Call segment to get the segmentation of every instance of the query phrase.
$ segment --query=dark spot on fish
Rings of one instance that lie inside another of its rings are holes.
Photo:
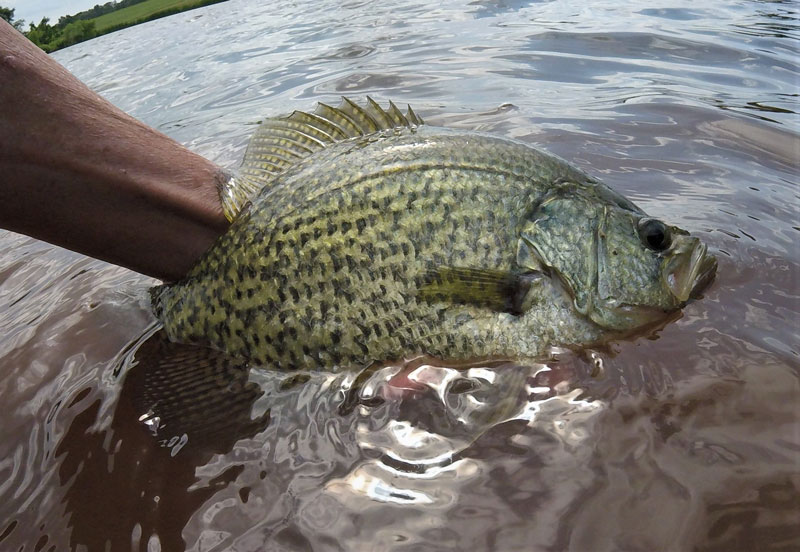
[[[300,243],[301,247],[305,246],[305,245],[308,241],[310,237],[311,236],[307,233],[302,233],[300,237]]]
[[[341,224],[341,230],[342,234],[345,234],[351,229],[352,225],[351,223],[347,221],[343,221]]]
[[[399,333],[398,332],[397,337],[400,343],[403,348],[410,348],[410,344],[408,340],[404,334],[403,333]]]
[[[279,255],[282,250],[284,246],[284,242],[281,240],[276,240],[274,244],[275,250],[275,256]]]
[[[300,299],[298,290],[294,287],[290,287],[289,290],[291,294],[293,301],[297,302]]]
[[[342,333],[340,329],[336,329],[331,332],[331,338],[332,342],[334,345],[338,345],[341,341],[341,335]]]
[[[364,218],[358,218],[356,221],[357,230],[359,235],[361,235],[363,231],[366,226],[366,222]]]

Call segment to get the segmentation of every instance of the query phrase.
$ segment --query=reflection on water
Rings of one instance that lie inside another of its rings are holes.
[[[0,391],[7,405],[0,436],[0,549],[7,550],[265,550],[473,549],[478,550],[788,550],[800,548],[800,344],[800,267],[797,8],[790,2],[649,3],[638,7],[599,0],[588,3],[484,0],[438,4],[338,2],[257,4],[234,0],[115,33],[56,53],[56,58],[120,107],[222,164],[235,165],[258,118],[349,95],[410,102],[430,123],[488,131],[538,144],[596,175],[652,213],[702,236],[720,260],[717,282],[676,321],[646,337],[584,352],[558,351],[537,365],[489,364],[455,367],[424,356],[363,371],[289,375],[241,365],[163,341],[153,327],[145,296],[153,280],[8,232],[0,236]]]

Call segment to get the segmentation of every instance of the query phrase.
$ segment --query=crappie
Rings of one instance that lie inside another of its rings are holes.
[[[404,116],[392,103],[386,111],[370,99],[363,107],[345,98],[337,109],[321,104],[314,113],[296,112],[286,118],[265,120],[252,138],[238,177],[221,193],[231,227],[180,282],[152,290],[154,310],[172,341],[202,344],[263,365],[283,369],[327,369],[364,365],[424,352],[445,359],[496,357],[524,360],[539,357],[549,345],[583,346],[653,323],[683,305],[713,278],[717,263],[698,239],[648,216],[634,204],[561,159],[520,142],[485,134],[425,126],[410,108]]]

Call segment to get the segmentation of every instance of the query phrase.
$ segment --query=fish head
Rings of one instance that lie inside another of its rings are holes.
[[[713,280],[716,270],[716,259],[708,253],[706,246],[683,230],[648,216],[632,203],[602,185],[593,187],[559,186],[534,206],[522,224],[516,262],[522,269],[542,272],[560,280],[560,285],[571,295],[576,311],[604,329],[626,331],[650,324],[683,307],[689,299],[697,295]]]

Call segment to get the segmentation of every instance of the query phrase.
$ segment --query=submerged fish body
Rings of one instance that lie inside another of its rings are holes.
[[[404,116],[392,105],[385,111],[371,101],[363,107],[346,100],[337,109],[322,105],[313,113],[265,121],[252,139],[239,177],[223,197],[233,224],[182,281],[153,289],[154,309],[173,341],[202,344],[263,365],[283,369],[330,369],[368,364],[423,353],[447,359],[486,357],[534,359],[552,345],[582,346],[653,322],[684,305],[692,293],[712,279],[716,263],[697,239],[645,215],[638,207],[563,160],[520,142],[483,134],[425,126],[411,110]]]

